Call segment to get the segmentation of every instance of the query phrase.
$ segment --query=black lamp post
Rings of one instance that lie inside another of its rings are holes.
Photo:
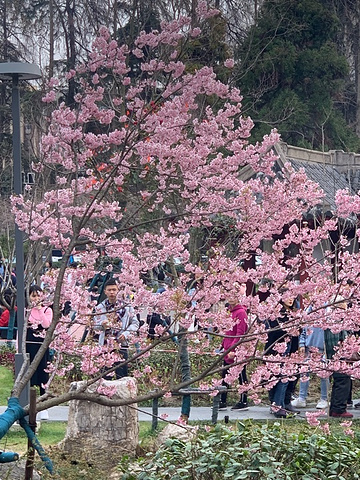
[[[19,81],[37,79],[41,77],[41,73],[39,67],[34,64],[19,62],[9,62],[5,63],[0,63],[0,80],[12,81],[12,111],[13,133],[13,165],[14,193],[18,195],[22,194],[22,173],[21,150],[20,106]],[[15,223],[15,243],[16,265],[17,291],[17,315],[18,337],[18,351],[15,357],[15,375],[19,373],[24,361],[23,342],[25,301],[24,262],[23,233]],[[20,397],[20,402],[23,406],[28,403],[29,395],[27,387]]]

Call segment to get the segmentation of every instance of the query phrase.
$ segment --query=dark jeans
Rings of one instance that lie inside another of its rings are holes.
[[[240,385],[244,385],[248,380],[247,381],[246,367],[244,367],[242,371],[240,373],[238,379]],[[227,370],[223,370],[222,373],[222,379],[223,377],[222,385],[227,387],[228,388],[229,388],[229,384],[227,384],[224,380],[227,374]],[[227,392],[223,392],[221,393],[220,402],[222,403],[226,403],[227,399]],[[240,402],[243,403],[247,403],[247,395],[248,394],[244,393],[240,395]],[[224,362],[224,366],[230,365],[228,363]]]
[[[350,380],[350,388],[349,395],[347,401],[348,404],[351,404],[352,402],[352,391],[353,383],[351,379]]]
[[[299,378],[299,375],[297,375],[295,380],[292,380],[288,382],[287,387],[285,393],[284,405],[289,405],[291,402],[291,398],[295,391],[296,386]]]
[[[114,366],[118,365],[122,366],[116,368],[115,373],[115,375],[111,374],[107,375],[104,376],[104,379],[109,380],[113,380],[121,378],[128,376],[128,365],[121,365],[124,362],[118,362],[114,364]],[[126,361],[128,358],[128,349],[125,348],[120,350],[120,354],[123,356],[123,360]]]
[[[330,406],[330,412],[334,412],[340,414],[345,412],[347,407],[347,400],[348,400],[351,387],[351,379],[349,375],[341,373],[334,372],[332,376],[333,382],[331,395]]]
[[[279,380],[276,385],[269,390],[269,399],[271,404],[274,404],[279,407],[284,408],[285,406],[285,395],[288,383],[289,382],[283,382]]]

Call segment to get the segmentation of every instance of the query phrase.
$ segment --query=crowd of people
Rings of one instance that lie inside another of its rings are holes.
[[[343,331],[335,334],[329,329],[305,326],[300,330],[298,336],[289,336],[284,327],[290,320],[292,311],[301,308],[298,299],[286,295],[287,289],[281,291],[283,298],[281,308],[278,318],[266,322],[267,340],[264,346],[264,363],[270,356],[278,354],[277,345],[285,343],[282,355],[286,357],[297,352],[302,355],[304,364],[309,361],[314,351],[320,352],[322,356],[321,362],[325,364],[334,355],[334,349],[345,337],[347,332]],[[297,408],[306,408],[311,372],[296,375],[296,379],[288,380],[280,374],[278,379],[269,390],[270,412],[277,418],[289,418],[300,412]],[[223,381],[223,386],[230,387],[227,381],[227,376],[231,367],[236,359],[236,347],[239,343],[239,339],[247,334],[249,326],[247,310],[240,300],[246,296],[246,284],[241,284],[239,288],[239,298],[226,298],[228,312],[234,322],[232,328],[224,332],[221,350],[224,354],[222,375]],[[335,372],[329,377],[323,375],[319,377],[320,387],[320,396],[316,405],[317,409],[324,410],[329,408],[329,415],[333,417],[349,418],[353,415],[347,409],[352,405],[351,394],[351,388],[352,384],[350,376],[343,373]],[[118,333],[121,337],[121,351],[126,360],[126,338],[121,333],[125,328],[129,333],[136,330],[139,325],[139,321],[134,312],[126,312],[121,304],[116,306],[116,300],[108,295],[111,287],[116,294],[115,283],[105,286],[106,299],[96,309],[102,314],[96,317],[97,328],[102,331],[99,335],[99,341],[103,343],[108,335],[114,336],[114,332],[107,329],[106,312],[116,310],[122,326]],[[147,318],[149,329],[149,338],[154,338],[156,324],[170,328],[170,322],[169,318],[153,311]],[[234,410],[245,410],[249,408],[246,391],[242,388],[239,400],[230,408]],[[248,383],[246,367],[245,363],[238,376],[239,385],[243,386]],[[221,391],[220,410],[227,410],[228,391]],[[161,273],[156,294],[164,291],[169,287]],[[336,307],[346,309],[346,302],[337,302]],[[299,392],[297,398],[294,391],[298,388]],[[360,409],[360,403],[354,406]],[[119,369],[117,375],[122,374]],[[307,313],[311,312],[310,307]]]
[[[321,353],[321,362],[325,363],[332,359],[338,348],[345,339],[349,332],[345,330],[335,333],[328,328],[313,327],[305,326],[301,328],[298,336],[291,336],[283,327],[291,321],[291,311],[301,307],[297,299],[286,295],[287,289],[282,289],[283,298],[279,317],[273,320],[267,320],[267,339],[264,349],[264,360],[271,355],[278,355],[278,346],[281,342],[285,347],[281,350],[284,358],[298,352],[303,356],[304,362],[309,360],[313,352]],[[285,375],[279,374],[279,378],[269,391],[270,411],[276,418],[289,418],[300,412],[296,408],[306,408],[311,371],[301,375],[297,374],[295,380],[288,380]],[[335,370],[329,377],[323,374],[320,378],[320,397],[316,405],[317,409],[324,410],[329,408],[329,416],[348,419],[354,417],[347,409],[353,406],[352,397],[352,380],[348,374]],[[324,310],[328,312],[330,308],[347,309],[347,304],[343,297],[337,296],[333,307],[328,307]],[[300,383],[298,397],[295,396],[296,383]],[[330,379],[331,381],[331,392],[329,401]],[[240,386],[244,380],[239,377]],[[354,408],[360,408],[359,402]],[[311,307],[306,312],[311,314]],[[324,373],[325,368],[318,368]]]
[[[109,372],[104,370],[104,378],[111,380],[121,378],[129,375],[128,363],[129,337],[139,330],[141,323],[140,315],[133,307],[129,298],[125,296],[117,281],[110,276],[103,284],[103,300],[98,302],[92,317],[91,339],[101,346],[109,345],[118,356],[118,360]],[[323,365],[332,358],[338,345],[344,340],[347,334],[345,330],[335,333],[328,329],[304,326],[295,337],[286,332],[286,325],[291,319],[292,312],[300,308],[299,300],[291,297],[285,288],[280,292],[283,298],[278,318],[266,321],[267,340],[264,346],[264,363],[279,352],[278,346],[282,343],[281,354],[285,358],[295,353],[302,355],[304,366],[309,362],[315,351],[321,354]],[[281,372],[277,380],[273,378],[268,393],[271,413],[277,418],[288,418],[299,412],[298,408],[306,408],[310,381],[313,372],[308,371],[289,380]],[[220,332],[223,339],[220,351],[223,355],[222,385],[230,388],[228,377],[231,368],[236,360],[236,348],[242,338],[247,334],[249,327],[248,313],[243,301],[246,296],[246,283],[239,285],[237,298],[232,297],[225,299],[229,317],[232,319],[232,327],[224,332]],[[329,378],[325,375],[319,376],[320,388],[320,397],[315,407],[321,410],[329,409],[329,416],[351,419],[352,415],[347,409],[352,405],[352,382],[350,376],[344,373],[334,372]],[[29,316],[26,340],[26,350],[32,362],[43,343],[44,334],[52,322],[53,312],[51,306],[42,305],[43,285],[31,285],[28,294],[28,302]],[[171,332],[171,318],[155,310],[147,314],[148,338],[152,341],[156,336],[156,326],[159,325]],[[31,380],[31,384],[39,387],[40,394],[44,394],[48,378],[47,368],[51,352],[47,349],[40,362],[38,367]],[[7,300],[0,307],[0,326],[8,326],[9,314],[12,293],[9,289],[3,296]],[[153,294],[160,295],[169,288],[171,280],[160,270],[156,289]],[[249,408],[246,389],[240,388],[241,393],[237,402],[231,408],[235,410],[245,410]],[[246,364],[245,361],[238,376],[239,385],[244,388],[248,383]],[[228,391],[225,389],[221,391],[220,410],[227,410]],[[346,310],[347,302],[338,300],[335,307]],[[199,282],[194,282],[189,292],[189,297],[196,289]],[[90,294],[95,295],[93,286]],[[294,392],[298,387],[298,397]],[[195,318],[192,327],[197,324]],[[360,409],[360,403],[354,406]],[[311,307],[306,312],[311,314]]]

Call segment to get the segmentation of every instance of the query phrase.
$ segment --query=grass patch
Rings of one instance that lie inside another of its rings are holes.
[[[66,422],[42,422],[40,430],[36,434],[41,444],[44,448],[58,444],[65,436],[67,424]],[[27,450],[28,440],[25,431],[20,427],[13,427],[0,441],[0,450],[13,451],[23,455]]]
[[[0,405],[7,405],[8,398],[10,395],[14,382],[14,378],[12,370],[9,369],[3,366],[0,366]]]

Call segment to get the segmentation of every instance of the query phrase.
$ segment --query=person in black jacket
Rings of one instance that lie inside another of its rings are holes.
[[[265,356],[278,355],[278,353],[275,347],[280,343],[286,343],[286,348],[283,354],[285,356],[290,354],[291,344],[291,338],[287,332],[281,327],[292,319],[290,315],[294,307],[295,303],[295,299],[290,297],[283,300],[280,315],[277,319],[272,320],[268,320],[267,324],[268,328],[267,341],[265,345],[264,352]],[[281,381],[281,374],[277,383],[269,390],[269,399],[271,403],[270,411],[276,418],[286,418],[290,416],[285,407],[285,397],[288,381]]]

